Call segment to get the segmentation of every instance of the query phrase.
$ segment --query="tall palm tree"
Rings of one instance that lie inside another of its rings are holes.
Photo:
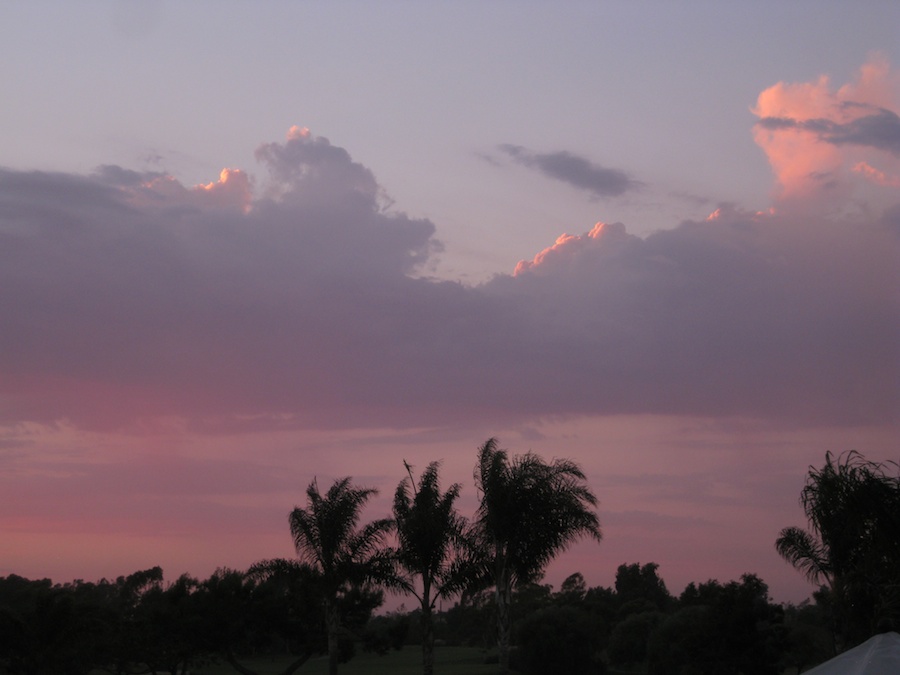
[[[335,481],[324,496],[320,494],[316,480],[312,481],[307,489],[307,508],[295,507],[289,516],[290,529],[299,559],[317,571],[321,576],[327,632],[329,659],[329,675],[336,675],[339,655],[338,647],[341,630],[339,600],[354,587],[376,582],[390,573],[392,566],[390,553],[384,546],[385,539],[392,527],[391,519],[375,520],[361,528],[357,528],[363,506],[378,491],[352,485],[350,476]]]
[[[486,572],[494,585],[498,612],[500,672],[506,674],[509,668],[509,644],[511,621],[509,610],[513,587],[535,581],[540,578],[546,566],[556,555],[582,536],[589,536],[599,542],[602,536],[596,510],[597,498],[585,484],[585,475],[575,462],[558,458],[549,464],[533,453],[517,456],[510,460],[505,450],[499,449],[496,438],[489,438],[479,450],[474,478],[481,497],[475,520],[481,548],[486,554]]]
[[[439,462],[433,462],[425,469],[416,485],[410,465],[404,462],[409,476],[401,481],[395,492],[393,511],[396,524],[398,545],[397,560],[402,571],[397,586],[418,598],[421,610],[423,669],[424,675],[432,675],[434,668],[434,631],[432,613],[438,600],[450,598],[464,589],[472,577],[471,566],[467,565],[465,532],[466,520],[457,513],[454,504],[459,495],[461,486],[455,482],[442,494],[439,479]]]
[[[900,559],[900,477],[889,476],[884,465],[868,461],[858,452],[852,451],[836,459],[827,452],[825,465],[820,469],[811,468],[800,499],[809,523],[809,531],[798,527],[785,527],[776,541],[776,551],[812,582],[825,585],[834,600],[838,613],[836,631],[838,636],[849,643],[861,641],[878,631],[878,622],[883,619],[900,620],[900,574],[897,570]]]

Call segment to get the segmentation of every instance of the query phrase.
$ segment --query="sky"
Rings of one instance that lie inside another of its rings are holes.
[[[461,482],[460,511],[471,516],[478,502],[472,475],[478,447],[492,436],[511,453],[575,459],[598,497],[603,541],[578,543],[549,566],[545,581],[555,585],[577,570],[591,586],[611,586],[619,564],[655,562],[673,594],[694,582],[759,574],[776,602],[800,602],[814,589],[773,550],[781,527],[806,524],[798,501],[809,467],[852,448],[881,463],[900,459],[900,5],[893,2],[390,2],[49,2],[0,5],[0,575],[96,580],[161,565],[169,579],[293,554],[286,517],[314,479],[323,488],[342,476],[379,490],[363,517],[385,517],[407,461],[417,469],[440,460],[443,483]]]

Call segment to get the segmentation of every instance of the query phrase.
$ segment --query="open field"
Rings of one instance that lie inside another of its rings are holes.
[[[400,651],[392,651],[384,656],[361,653],[354,657],[350,662],[340,665],[339,672],[343,675],[419,675],[422,669],[421,650],[418,646],[408,646]],[[495,675],[498,668],[496,664],[484,664],[485,653],[482,649],[473,647],[437,647],[435,655],[436,660],[435,667],[437,675]],[[246,665],[255,670],[261,675],[277,675],[290,661],[287,657],[275,659],[264,658],[246,661]],[[297,671],[297,675],[325,675],[327,671],[327,656],[312,658]],[[233,675],[237,672],[226,663],[222,663],[192,670],[192,675]]]

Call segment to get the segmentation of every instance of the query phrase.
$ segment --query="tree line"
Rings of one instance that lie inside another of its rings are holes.
[[[84,675],[98,668],[117,675],[187,672],[213,660],[224,661],[242,675],[255,675],[247,658],[273,654],[288,655],[282,675],[291,675],[314,655],[327,654],[331,674],[359,648],[380,652],[410,644],[421,645],[423,674],[433,674],[436,642],[495,648],[498,671],[602,673],[611,666],[659,675],[693,673],[780,674],[787,666],[802,670],[885,629],[895,628],[900,617],[900,478],[853,452],[836,459],[829,454],[822,470],[811,467],[802,498],[810,529],[784,528],[775,545],[781,555],[819,585],[811,603],[785,607],[771,602],[765,582],[749,573],[738,581],[691,583],[678,598],[669,593],[654,563],[620,565],[613,588],[587,588],[582,575],[572,574],[557,592],[540,582],[547,563],[579,537],[602,539],[595,497],[578,465],[568,460],[547,461],[531,453],[512,457],[491,438],[478,451],[475,474],[479,505],[471,520],[457,513],[460,484],[441,489],[439,463],[430,463],[417,478],[411,466],[395,491],[392,517],[361,523],[362,509],[375,492],[342,477],[322,492],[314,479],[307,489],[305,506],[292,509],[288,519],[297,559],[262,560],[245,571],[221,569],[203,581],[184,575],[167,584],[158,566],[116,579],[55,585],[11,575],[0,580],[0,673]],[[387,591],[416,598],[414,610],[375,616]]]

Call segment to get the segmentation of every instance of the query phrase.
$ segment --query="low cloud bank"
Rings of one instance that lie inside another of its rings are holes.
[[[294,127],[285,142],[264,144],[256,153],[269,175],[258,186],[245,172],[229,168],[210,184],[186,188],[170,176],[106,166],[89,176],[0,170],[0,393],[3,422],[66,420],[87,429],[127,428],[163,416],[206,425],[243,423],[323,427],[450,425],[463,420],[508,421],[546,415],[643,413],[746,416],[804,423],[848,424],[897,422],[900,401],[900,210],[832,216],[796,207],[756,214],[725,205],[704,222],[689,221],[640,239],[619,223],[598,224],[582,235],[565,235],[530,261],[477,287],[418,278],[413,274],[441,248],[433,223],[391,210],[372,172],[328,140]],[[766,133],[811,133],[807,123],[762,122]]]

